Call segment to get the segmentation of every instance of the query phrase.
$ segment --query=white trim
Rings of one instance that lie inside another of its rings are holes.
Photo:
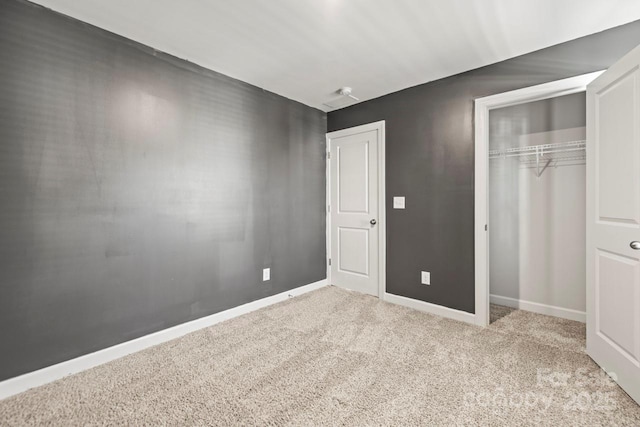
[[[440,305],[430,303],[414,299],[387,293],[385,293],[384,298],[385,301],[391,303],[403,306],[424,312],[451,319],[471,324],[475,324],[475,316],[473,314],[459,310],[453,309]]]
[[[326,200],[325,205],[326,221],[325,219],[326,227],[325,233],[326,237],[326,275],[328,284],[332,285],[331,276],[331,221],[331,177],[331,161],[330,156],[331,148],[329,132],[325,136],[325,143],[326,147],[325,156],[326,165],[325,176],[325,188]]]
[[[490,303],[532,312],[545,315],[553,316],[570,320],[586,323],[586,312],[538,303],[490,294]]]
[[[579,76],[481,98],[475,100],[475,174],[474,178],[475,186],[475,218],[474,222],[475,232],[475,324],[482,326],[488,326],[489,320],[489,242],[488,234],[485,230],[485,224],[489,224],[488,199],[488,158],[489,136],[488,123],[490,110],[494,109],[586,91],[586,86],[604,71],[600,71]]]
[[[380,121],[336,131],[330,132],[326,134],[326,152],[325,157],[331,150],[331,139],[370,131],[374,130],[378,131],[378,144],[379,148],[378,163],[378,236],[379,248],[378,252],[379,258],[378,267],[378,297],[384,300],[386,293],[386,165],[385,120]],[[327,275],[328,284],[331,284],[331,269],[327,261],[331,258],[331,214],[326,207],[326,227]],[[331,198],[331,159],[327,159],[326,164],[326,206],[330,206]]]
[[[0,400],[25,391],[29,389],[43,385],[62,378],[97,366],[162,343],[178,338],[187,334],[254,311],[318,289],[327,286],[327,279],[319,281],[268,297],[169,328],[101,350],[6,380],[0,382]]]

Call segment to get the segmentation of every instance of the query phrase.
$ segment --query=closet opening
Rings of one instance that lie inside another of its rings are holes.
[[[553,319],[530,315],[534,313],[585,323],[586,306],[586,164],[586,93],[583,91],[490,110],[488,120],[488,247],[489,323],[500,322],[502,327],[521,328],[532,322],[554,322]]]

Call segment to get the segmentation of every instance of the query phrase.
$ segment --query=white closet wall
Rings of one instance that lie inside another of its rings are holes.
[[[537,178],[535,169],[523,167],[517,158],[491,160],[489,169],[490,213],[490,288],[492,302],[574,319],[581,320],[585,309],[585,198],[586,176],[584,162],[567,162],[556,167],[550,166]],[[585,140],[585,127],[581,127],[511,137],[510,146],[526,146],[580,140]],[[493,142],[503,148],[508,145],[507,136],[502,135],[502,140]]]

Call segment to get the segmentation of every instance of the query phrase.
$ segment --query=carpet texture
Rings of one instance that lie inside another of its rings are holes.
[[[369,296],[328,287],[249,314],[0,401],[0,426],[44,425],[372,425],[573,425],[640,426],[640,407],[604,375],[584,352],[584,324],[515,310],[496,320],[489,328],[481,328],[386,303]]]
[[[490,323],[493,323],[498,320],[512,313],[516,309],[496,304],[490,304]]]

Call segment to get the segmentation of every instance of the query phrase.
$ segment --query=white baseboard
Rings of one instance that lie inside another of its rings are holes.
[[[31,388],[43,385],[59,379],[94,367],[156,345],[178,338],[187,334],[274,304],[299,295],[327,286],[327,279],[319,281],[278,294],[255,301],[166,329],[85,355],[0,382],[0,400],[25,391]]]
[[[456,320],[472,324],[475,324],[475,315],[464,311],[453,309],[443,306],[409,298],[388,293],[385,292],[383,298],[384,301],[400,305],[439,316]]]
[[[490,301],[491,303],[532,312],[545,315],[553,316],[570,320],[586,323],[586,312],[554,306],[517,299],[490,294]]]

